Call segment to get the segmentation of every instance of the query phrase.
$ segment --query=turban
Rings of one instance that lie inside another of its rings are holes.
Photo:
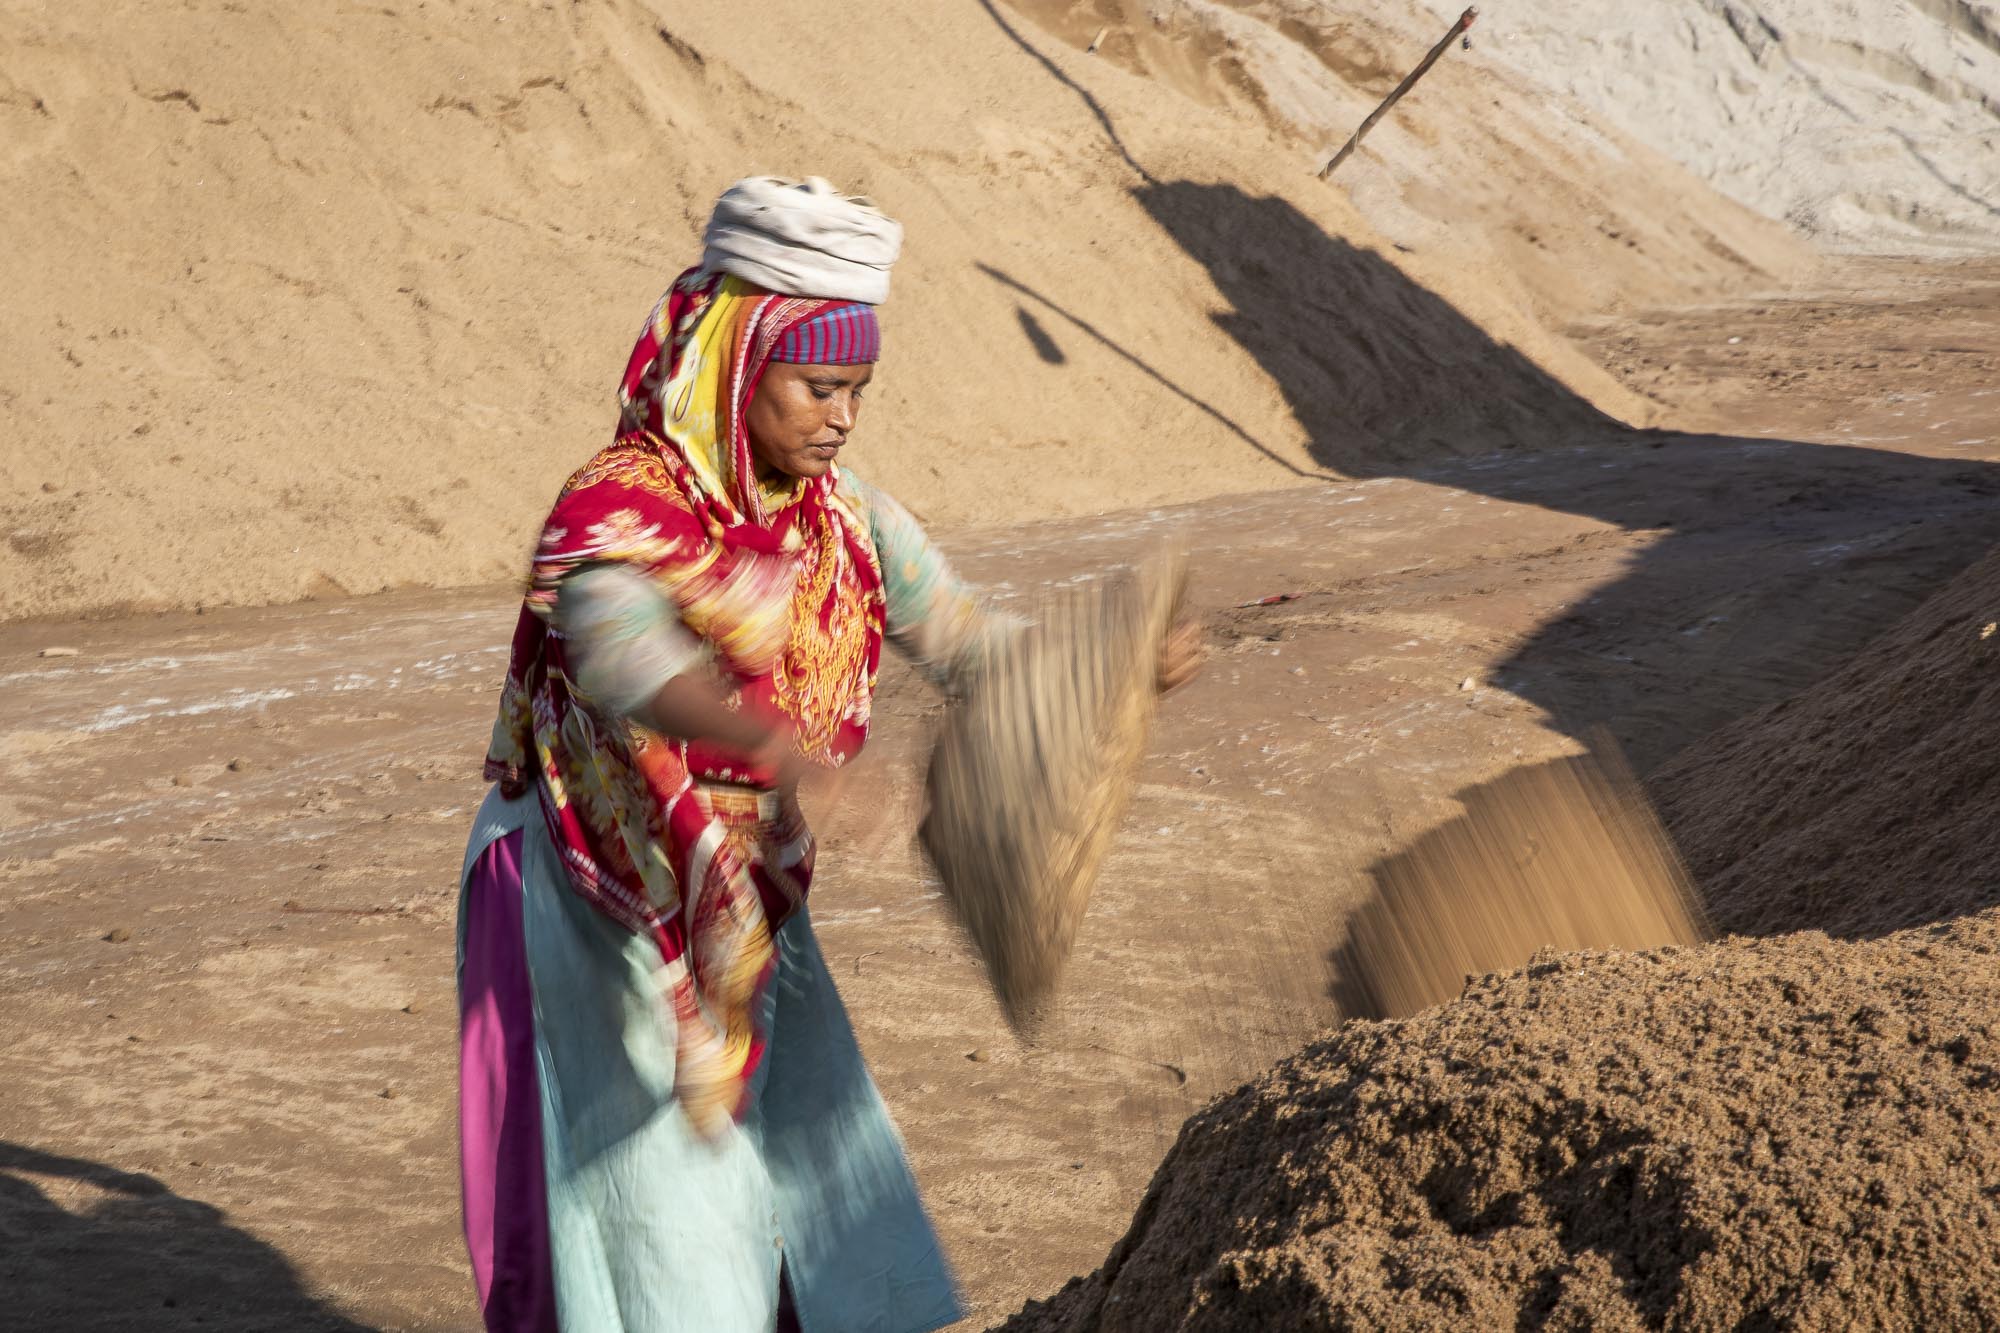
[[[833,299],[875,305],[887,299],[890,270],[900,252],[903,228],[866,198],[840,195],[830,183],[815,176],[799,182],[772,177],[751,177],[735,183],[718,201],[704,235],[703,269],[731,274],[766,290],[791,296]]]

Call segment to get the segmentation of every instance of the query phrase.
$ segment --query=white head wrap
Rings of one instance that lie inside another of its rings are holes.
[[[842,195],[826,180],[812,176],[802,182],[773,177],[750,177],[736,183],[719,199],[704,234],[703,268],[729,273],[766,289],[787,295],[880,304],[889,296],[889,270],[900,254],[903,228],[866,198]]]

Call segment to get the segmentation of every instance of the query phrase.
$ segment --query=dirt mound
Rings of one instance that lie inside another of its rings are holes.
[[[2000,966],[2000,770],[1990,742],[2000,716],[2000,552],[1962,574],[1849,664],[1800,696],[1736,723],[1667,764],[1649,782],[1721,928],[1773,936],[1641,953],[1543,953],[1523,971],[1468,981],[1461,997],[1403,1021],[1351,1023],[1190,1120],[1105,1268],[1017,1316],[1009,1331],[1351,1327],[1990,1327],[2000,1316],[2000,1261],[1988,1239],[2000,1216],[2000,1055],[1990,1003]],[[1524,881],[1508,860],[1551,821],[1514,818],[1514,808],[1567,807],[1543,775],[1512,796],[1474,793],[1465,816],[1407,853],[1355,930],[1367,953],[1398,958],[1384,902],[1426,927],[1400,972],[1439,990],[1431,953],[1516,932]],[[1475,919],[1438,895],[1491,880],[1503,905]]]
[[[2000,1319],[2000,1110],[2000,1057],[1990,1000],[2000,982],[2000,921],[1984,916],[1858,944],[1813,934],[1646,953],[1549,956],[1522,972],[1475,981],[1458,1001],[1404,1021],[1350,1024],[1190,1119],[1105,1267],[1003,1325],[1011,1333],[1338,1328],[1980,1328]]]
[[[1241,103],[1163,86],[1055,39],[997,5],[874,4],[843,14],[835,36],[816,5],[656,6],[617,0],[572,5],[260,6],[196,0],[103,23],[83,6],[12,6],[0,22],[0,281],[11,297],[0,335],[0,617],[223,603],[512,578],[554,487],[613,425],[612,384],[649,305],[691,253],[707,207],[728,181],[750,172],[817,173],[876,196],[909,227],[885,321],[888,356],[856,443],[855,464],[936,522],[1009,521],[1253,490],[1367,462],[1387,439],[1401,456],[1543,446],[1564,429],[1650,411],[1555,331],[1580,313],[1767,284],[1802,261],[1789,236],[1664,164],[1628,162],[1585,128],[1539,129],[1532,98],[1447,69],[1382,144],[1399,150],[1363,208],[1311,177],[1311,150]]]
[[[1758,935],[1813,927],[1837,935],[1873,935],[2000,905],[2000,662],[2000,552],[1965,571],[1855,659],[1811,690],[1718,731],[1662,767],[1648,782],[1720,929]]]

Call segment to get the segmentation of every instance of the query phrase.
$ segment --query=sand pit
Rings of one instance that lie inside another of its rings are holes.
[[[1990,1001],[2000,980],[2000,922],[1980,917],[1857,945],[1813,935],[1645,953],[1548,956],[1522,972],[1474,982],[1461,999],[1407,1021],[1351,1024],[1190,1119],[1105,1267],[1003,1325],[1009,1333],[1280,1329],[1988,1328],[2000,1317],[2000,1103],[2000,1055]]]
[[[1815,928],[1837,935],[1871,935],[1993,907],[2000,902],[2000,701],[2000,552],[1971,567],[1856,659],[1805,694],[1727,727],[1669,763],[1649,782],[1721,928],[1748,934]]]

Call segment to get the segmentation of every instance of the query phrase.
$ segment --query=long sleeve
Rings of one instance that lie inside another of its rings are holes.
[[[671,604],[650,579],[627,567],[599,563],[570,574],[560,580],[552,624],[563,639],[577,689],[605,715],[628,718],[644,707],[667,681],[708,660],[710,651],[682,622]]]
[[[897,500],[847,471],[842,480],[849,482],[867,515],[884,578],[887,630],[890,642],[934,684],[951,690],[991,645],[1020,631],[1025,621],[995,610],[961,581],[914,517]]]

